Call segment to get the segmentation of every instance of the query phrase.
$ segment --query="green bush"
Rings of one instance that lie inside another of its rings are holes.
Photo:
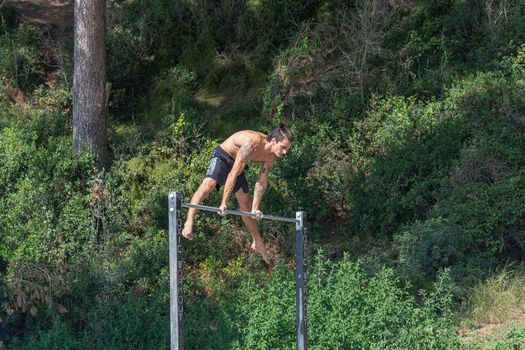
[[[525,145],[522,130],[523,121],[522,112],[525,108],[523,101],[523,77],[519,75],[510,77],[501,74],[491,73],[476,76],[466,80],[456,88],[451,90],[449,100],[456,105],[472,135],[462,148],[451,174],[448,186],[444,188],[436,207],[436,214],[448,218],[462,226],[472,245],[470,253],[486,251],[494,255],[499,251],[498,256],[502,259],[520,260],[523,256],[523,250],[512,248],[516,233],[522,229],[522,224],[519,219],[523,214],[521,203],[524,182],[522,170],[525,165],[525,158],[520,150]]]
[[[37,27],[30,24],[21,24],[14,33],[0,35],[0,51],[2,54],[0,57],[0,77],[12,86],[20,89],[24,92],[30,92],[43,81],[44,65],[41,50],[42,31]]]
[[[354,232],[364,232],[379,236],[390,237],[400,225],[425,219],[436,202],[443,184],[463,142],[468,135],[468,129],[461,125],[453,109],[444,103],[434,102],[425,103],[412,98],[393,97],[382,100],[375,100],[367,117],[355,124],[355,131],[350,135],[351,163],[356,171],[351,175],[349,188],[351,213],[349,220]]]
[[[72,350],[109,349],[113,350],[120,349],[169,349],[169,315],[162,310],[168,306],[156,300],[151,300],[130,296],[124,301],[115,300],[107,303],[99,303],[93,306],[89,313],[89,321],[84,328],[77,333],[65,322],[57,320],[48,331],[36,333],[33,337],[22,340],[16,340],[6,349],[20,349],[24,350],[41,349],[51,350],[66,349]]]
[[[433,294],[427,295],[423,306],[417,306],[413,298],[400,285],[392,270],[384,270],[371,277],[366,275],[359,263],[353,263],[346,257],[335,264],[317,256],[314,266],[310,266],[308,289],[308,304],[309,346],[314,349],[405,349],[409,346],[418,349],[452,349],[458,346],[449,311],[450,300],[443,283],[438,284]],[[235,348],[266,349],[270,348],[295,349],[295,286],[293,280],[293,272],[280,267],[269,278],[257,283],[254,279],[247,279],[241,288],[243,298],[240,304],[245,325],[242,329],[242,342]]]
[[[65,259],[87,243],[85,233],[90,232],[91,222],[91,211],[89,207],[89,184],[93,171],[91,158],[85,156],[79,157],[73,152],[69,138],[52,137],[43,143],[38,143],[39,133],[46,131],[39,128],[37,117],[32,124],[35,129],[20,127],[3,129],[0,135],[0,149],[4,156],[0,162],[3,174],[0,189],[2,196],[0,200],[2,231],[9,233],[0,245],[3,258],[10,260],[51,261],[58,259]]]
[[[11,5],[3,4],[0,8],[0,35],[3,35],[14,30],[16,25],[16,12],[15,8]]]
[[[2,306],[1,317],[7,321],[12,329],[19,334],[28,334],[47,327],[57,310],[52,304],[52,299],[60,299],[70,283],[62,283],[67,277],[68,265],[78,261],[80,257],[90,255],[96,242],[96,233],[94,229],[91,190],[94,168],[93,158],[86,154],[74,154],[71,145],[71,138],[63,135],[69,131],[64,122],[66,113],[61,109],[69,104],[69,95],[62,90],[46,93],[37,89],[34,93],[34,109],[27,109],[10,117],[7,126],[0,130],[0,151],[3,155],[0,164],[0,259],[2,267],[2,283],[8,281],[6,294],[1,294]],[[3,305],[14,295],[15,307]],[[21,269],[20,266],[36,266],[36,269]],[[78,300],[82,299],[83,295],[78,295]]]
[[[347,256],[337,263],[330,262],[319,255],[310,267],[308,283],[308,308],[309,346],[313,349],[405,349],[409,347],[422,350],[435,349],[458,349],[458,343],[450,312],[450,295],[446,288],[446,273],[433,288],[432,292],[421,295],[419,305],[400,283],[391,269],[385,269],[373,276],[366,275],[359,263],[351,262]],[[295,349],[295,282],[294,271],[279,263],[271,274],[247,272],[242,264],[225,268],[220,272],[215,265],[211,276],[201,279],[192,274],[187,274],[184,286],[185,298],[185,346],[189,349]],[[72,344],[70,348],[89,349],[167,348],[168,344],[168,306],[166,289],[151,298],[126,296],[122,301],[99,302],[88,313],[88,323],[77,332],[71,330],[63,338]],[[56,343],[56,335],[68,328],[58,323],[49,333],[42,333],[24,343],[31,349],[38,345],[43,349],[53,349]],[[237,283],[227,285],[224,280],[226,276]],[[168,284],[168,277],[165,273],[163,283]]]
[[[441,218],[431,219],[424,222],[417,222],[409,226],[401,233],[394,237],[394,246],[398,253],[398,264],[404,276],[408,277],[412,281],[418,284],[425,282],[428,277],[431,281],[435,279],[438,273],[442,272],[445,268],[457,265],[464,261],[466,254],[465,250],[468,245],[468,242],[461,228],[456,225],[452,224]]]
[[[177,46],[175,24],[172,18],[175,2],[161,2],[149,1],[125,1],[121,4],[110,3],[108,12],[107,47],[107,68],[108,80],[113,84],[112,97],[110,105],[112,112],[126,120],[131,120],[136,113],[144,110],[147,105],[147,94],[155,74],[174,61],[173,52]]]
[[[352,170],[350,160],[344,148],[345,138],[334,125],[326,124],[316,124],[316,133],[306,128],[291,127],[296,139],[292,147],[285,158],[278,160],[270,173],[268,188],[264,200],[264,211],[279,213],[286,216],[294,216],[296,210],[303,210],[308,212],[309,223],[315,223],[344,222],[349,213],[349,193],[344,189],[349,186]]]
[[[163,309],[167,309],[167,305],[158,300],[150,300],[143,298],[134,298],[132,297],[124,302],[116,301],[107,304],[103,304],[96,308],[91,312],[90,323],[84,334],[84,343],[91,349],[159,349],[168,348],[169,330],[169,319],[167,310],[163,312]]]
[[[192,95],[195,89],[195,85],[196,74],[180,66],[176,66],[162,73],[156,78],[151,105],[151,109],[149,119],[164,127],[168,126],[171,129],[177,127],[177,123],[180,118],[186,119],[181,121],[187,123],[189,119],[193,123],[199,123],[199,119],[196,119],[197,114],[195,110],[196,105]],[[179,127],[188,126],[190,125],[180,125]]]
[[[525,179],[523,175],[519,174],[504,180],[493,186],[482,183],[472,183],[454,189],[450,196],[439,203],[439,213],[449,218],[462,226],[471,244],[471,253],[485,251],[495,255],[500,251],[502,259],[520,259],[523,255],[523,249],[517,251],[507,250],[507,243],[512,243],[513,238],[522,226],[519,218],[523,216],[524,210],[520,205],[524,199],[521,195],[524,191]]]
[[[9,345],[5,348],[11,350],[37,350],[41,349],[52,350],[57,350],[61,349],[68,350],[73,350],[88,349],[83,346],[81,341],[77,340],[73,334],[70,328],[63,323],[58,323],[46,332],[41,332],[33,339],[28,340],[16,339]]]
[[[323,348],[329,344],[330,349],[405,349],[409,347],[417,349],[450,349],[457,348],[457,342],[450,315],[450,296],[446,289],[445,280],[440,280],[432,293],[425,296],[423,305],[417,307],[414,300],[400,285],[392,270],[386,269],[371,277],[366,276],[359,263],[351,263],[347,256],[335,264],[323,262],[318,259],[314,271],[310,273],[309,300],[310,341],[314,348]]]

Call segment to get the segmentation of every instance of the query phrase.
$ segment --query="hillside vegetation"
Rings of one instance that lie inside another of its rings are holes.
[[[0,9],[0,316],[7,332],[7,349],[169,349],[169,297],[167,193],[176,189],[188,200],[201,182],[213,148],[233,131],[248,129],[269,132],[282,121],[293,131],[296,140],[288,155],[273,166],[261,211],[282,216],[294,216],[297,209],[308,212],[308,293],[309,347],[316,349],[525,349],[525,8],[520,0],[358,1],[330,0],[141,0],[108,1],[107,24],[108,79],[113,85],[109,104],[111,169],[100,174],[89,154],[75,154],[72,149],[72,32],[57,34],[44,27],[17,20],[16,10],[4,4]],[[250,235],[240,219],[201,213],[197,216],[195,241],[184,241],[184,307],[185,345],[187,349],[295,349],[294,235],[288,224],[260,222],[274,265],[268,271],[250,248]],[[222,193],[214,192],[206,202],[216,207]],[[253,165],[247,173],[252,186],[259,170]]]

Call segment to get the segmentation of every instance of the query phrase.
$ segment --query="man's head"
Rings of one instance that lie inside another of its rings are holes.
[[[293,136],[289,129],[282,123],[280,123],[279,127],[271,131],[267,136],[267,141],[270,143],[272,152],[278,157],[285,155],[291,146],[293,141]]]

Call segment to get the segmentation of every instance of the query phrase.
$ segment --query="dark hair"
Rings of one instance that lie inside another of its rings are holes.
[[[267,136],[267,140],[270,141],[274,138],[275,138],[277,142],[280,142],[286,139],[290,142],[293,142],[293,136],[289,129],[282,123],[280,123],[278,128],[275,129],[270,132]]]

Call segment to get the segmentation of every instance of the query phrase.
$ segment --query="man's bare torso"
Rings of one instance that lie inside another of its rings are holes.
[[[235,159],[238,153],[240,148],[248,142],[251,141],[251,151],[246,159],[259,162],[273,162],[277,156],[271,152],[265,150],[266,139],[266,135],[262,133],[250,130],[244,130],[235,133],[222,142],[220,147]]]

